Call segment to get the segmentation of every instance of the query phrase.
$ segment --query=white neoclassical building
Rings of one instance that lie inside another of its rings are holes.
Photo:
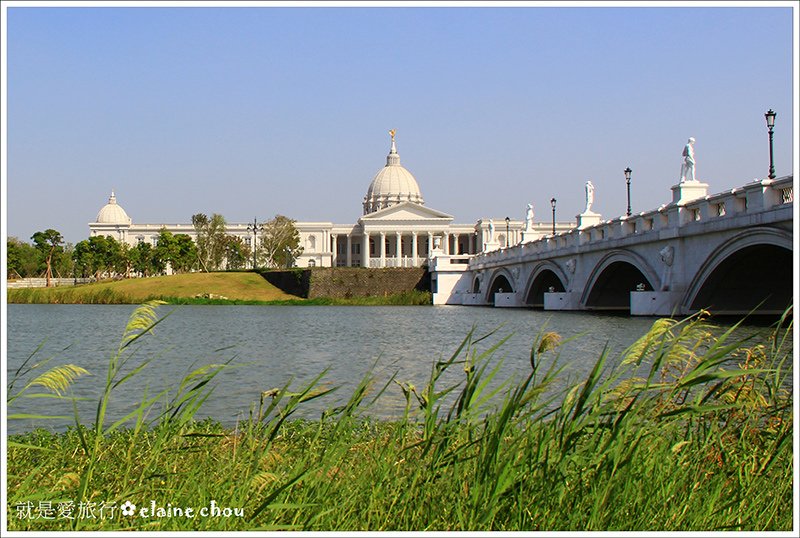
[[[530,241],[552,234],[552,222],[527,223],[523,220],[481,219],[473,224],[455,224],[451,215],[426,206],[417,180],[400,162],[394,131],[390,131],[391,147],[384,167],[379,170],[369,185],[362,204],[363,215],[354,224],[336,224],[327,221],[295,222],[303,251],[295,263],[299,267],[334,267],[338,266],[387,267],[415,267],[425,264],[434,248],[450,255],[469,255]],[[182,233],[197,239],[193,224],[135,224],[119,204],[113,191],[107,204],[100,209],[95,222],[89,223],[90,236],[99,235],[111,236],[132,246],[142,242],[155,243],[162,227],[174,234]],[[251,248],[254,238],[246,223],[228,223],[228,233],[239,237]],[[574,223],[555,223],[557,233],[574,228]]]

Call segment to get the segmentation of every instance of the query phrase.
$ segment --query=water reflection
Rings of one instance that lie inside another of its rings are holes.
[[[654,319],[578,313],[466,307],[362,307],[168,306],[159,308],[159,314],[171,312],[167,320],[156,327],[154,335],[141,339],[131,366],[152,357],[152,363],[112,398],[108,420],[114,420],[134,408],[146,390],[151,394],[166,387],[174,387],[185,374],[202,365],[232,360],[233,368],[224,371],[212,382],[216,387],[199,415],[212,417],[230,426],[247,417],[251,404],[258,401],[261,392],[293,381],[294,387],[309,381],[326,369],[325,384],[341,387],[330,396],[305,405],[300,416],[318,417],[323,408],[345,402],[364,373],[374,366],[377,390],[391,378],[423,387],[435,362],[448,359],[471,329],[476,336],[497,331],[476,346],[479,352],[508,337],[493,357],[503,361],[501,379],[519,380],[530,372],[530,349],[537,335],[544,331],[557,331],[566,342],[559,349],[559,363],[564,365],[563,380],[580,380],[586,375],[606,345],[613,358],[648,330]],[[92,399],[78,404],[82,423],[89,424],[93,420],[96,403],[104,382],[108,358],[116,349],[133,305],[8,305],[8,376],[12,376],[22,362],[44,341],[37,359],[52,358],[50,365],[77,363],[94,374],[75,383],[74,395]],[[391,385],[369,413],[379,419],[400,415],[405,403],[400,387]],[[42,399],[15,403],[14,412],[72,414],[72,405]],[[10,434],[44,425],[40,422],[11,421],[8,426]],[[62,420],[46,423],[50,429],[62,430],[74,421]],[[451,382],[464,373],[456,367],[444,381]],[[751,327],[744,331],[767,333],[768,329]],[[555,358],[555,353],[547,353],[544,366]]]

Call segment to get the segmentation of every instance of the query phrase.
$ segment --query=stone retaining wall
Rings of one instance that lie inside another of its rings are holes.
[[[287,293],[307,298],[318,298],[322,297],[341,298],[382,296],[414,290],[430,291],[430,276],[426,268],[387,268],[373,269],[340,267],[334,268],[299,269],[283,271],[264,271],[259,273],[269,282]]]

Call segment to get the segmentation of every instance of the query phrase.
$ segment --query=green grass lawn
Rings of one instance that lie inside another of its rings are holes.
[[[14,289],[8,289],[8,303],[68,303],[83,304],[114,303],[137,304],[153,299],[193,299],[197,296],[212,294],[214,298],[224,297],[231,301],[255,301],[262,302],[296,300],[300,298],[285,293],[268,282],[258,274],[247,272],[215,272],[211,273],[192,273],[175,275],[101,282],[71,287]]]
[[[8,289],[7,295],[8,303],[37,304],[139,304],[151,300],[162,300],[171,304],[274,304],[297,305],[357,305],[362,306],[385,305],[431,305],[431,292],[411,290],[385,296],[354,297],[346,299],[338,298],[322,298],[306,299],[285,293],[258,274],[250,272],[215,272],[211,273],[194,273],[99,282],[85,285],[44,288],[30,288]]]

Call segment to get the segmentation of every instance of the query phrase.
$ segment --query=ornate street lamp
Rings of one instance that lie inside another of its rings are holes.
[[[631,175],[632,171],[628,166],[624,171],[627,187],[627,216],[631,216],[631,204],[630,195]]]
[[[252,224],[248,224],[247,228],[248,232],[252,232],[254,237],[253,238],[252,251],[253,249],[253,270],[257,269],[257,251],[256,247],[257,239],[257,235],[259,231],[263,230],[263,225],[257,223],[257,219],[255,217]]]
[[[769,154],[770,160],[769,175],[769,179],[775,179],[775,172],[773,158],[773,130],[775,121],[776,113],[770,108],[765,114],[769,135]]]
[[[506,248],[508,248],[510,244],[510,219],[509,217],[505,217],[506,227]]]
[[[555,221],[556,204],[557,200],[555,198],[551,198],[550,203],[551,203],[552,211],[552,232],[554,236],[556,232]]]

